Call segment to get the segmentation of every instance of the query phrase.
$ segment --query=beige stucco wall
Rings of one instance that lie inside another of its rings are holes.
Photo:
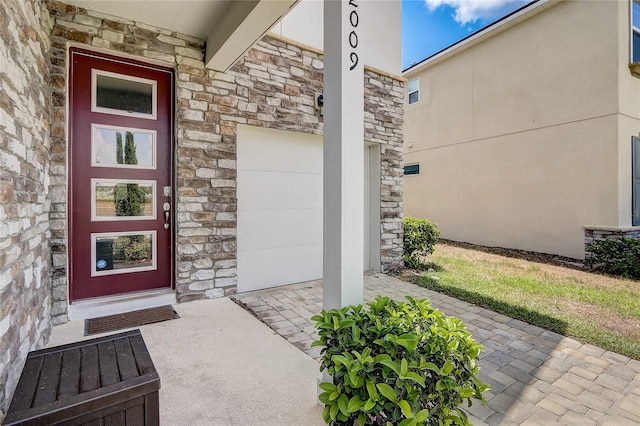
[[[630,136],[640,130],[639,79],[630,76],[628,65],[629,8],[627,2],[605,1],[563,1],[490,38],[436,63],[405,74],[408,80],[420,76],[420,101],[406,108],[405,145],[405,164],[420,163],[420,176],[405,176],[405,214],[428,218],[438,223],[445,238],[482,244],[551,253],[577,258],[584,257],[584,226],[630,226],[630,210]]]
[[[620,227],[627,227],[632,225],[632,188],[631,184],[632,162],[632,151],[631,136],[640,136],[640,78],[633,76],[629,68],[630,56],[629,41],[631,34],[629,23],[629,2],[619,2],[618,12],[620,27],[618,38],[619,53],[618,64],[619,121],[618,144],[619,167],[618,182],[618,207],[617,212]]]
[[[364,64],[397,75],[401,74],[401,51],[399,47],[401,43],[401,0],[354,0],[359,14],[358,34],[359,38],[358,50],[364,59]],[[288,15],[272,29],[272,33],[283,36],[322,50],[324,45],[323,29],[324,2],[316,0],[301,0]]]

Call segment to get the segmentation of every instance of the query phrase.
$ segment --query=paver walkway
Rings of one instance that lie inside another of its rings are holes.
[[[480,379],[493,385],[491,391],[486,392],[487,404],[474,403],[467,411],[474,425],[546,425],[553,424],[576,425],[640,425],[640,362],[575,340],[444,295],[382,274],[367,274],[365,278],[364,300],[368,303],[378,294],[404,301],[405,295],[432,300],[433,305],[445,313],[462,319],[475,338],[484,345],[485,350],[480,357]],[[237,299],[279,334],[312,357],[318,359],[320,348],[309,347],[316,337],[311,316],[322,311],[322,281],[315,281],[237,295]]]

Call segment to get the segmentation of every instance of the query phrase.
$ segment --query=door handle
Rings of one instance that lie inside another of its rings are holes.
[[[164,229],[169,229],[170,225],[170,211],[171,207],[170,203],[166,202],[163,204],[164,216]]]

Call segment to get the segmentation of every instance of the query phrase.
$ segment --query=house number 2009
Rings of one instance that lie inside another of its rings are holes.
[[[356,33],[356,29],[359,23],[359,16],[356,9],[358,6],[354,0],[350,0],[349,4],[352,8],[349,14],[349,22],[352,28],[351,32],[349,33],[348,38],[349,45],[352,50],[349,56],[351,62],[350,71],[354,70],[358,64],[359,59],[356,51],[355,50],[358,45],[358,34]]]

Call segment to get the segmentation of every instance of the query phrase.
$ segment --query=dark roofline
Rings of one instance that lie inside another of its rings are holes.
[[[520,12],[528,8],[534,4],[539,2],[541,0],[533,0],[526,4],[493,22],[481,28],[459,40],[444,48],[436,52],[422,60],[413,64],[406,68],[402,70],[403,74],[411,69],[420,65],[434,57],[448,50],[481,33],[495,26],[503,21]]]

